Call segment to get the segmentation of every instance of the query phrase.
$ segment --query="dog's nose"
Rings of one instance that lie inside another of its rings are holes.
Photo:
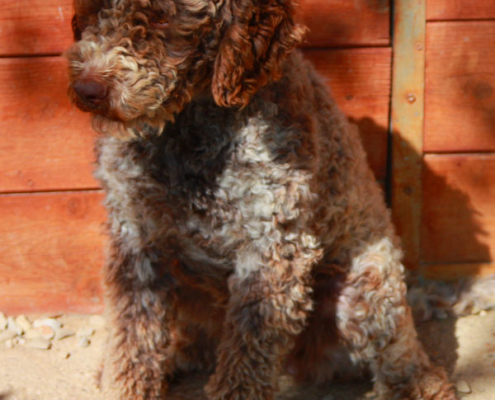
[[[88,103],[93,105],[97,105],[101,103],[108,95],[108,86],[103,83],[93,80],[78,80],[74,82],[73,87],[78,96],[83,100]]]

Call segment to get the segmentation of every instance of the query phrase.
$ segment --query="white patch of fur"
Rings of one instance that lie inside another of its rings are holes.
[[[223,202],[236,204],[242,216],[243,228],[248,234],[251,239],[256,240],[270,235],[270,231],[274,228],[273,218],[276,217],[282,220],[293,220],[299,218],[299,205],[308,203],[312,197],[309,185],[311,178],[310,174],[306,171],[292,169],[289,164],[279,163],[274,163],[274,156],[263,139],[270,134],[269,129],[277,129],[265,118],[258,116],[249,119],[246,124],[239,132],[240,142],[231,164],[227,167],[218,182],[219,188],[215,196]],[[264,165],[272,165],[266,169]],[[293,185],[296,189],[291,191]]]
[[[236,275],[241,279],[245,279],[251,274],[258,271],[263,266],[263,262],[259,252],[255,251],[243,250],[237,254],[235,265]]]
[[[120,156],[120,149],[121,143],[116,139],[108,137],[104,139],[108,145],[101,146],[101,152],[99,158],[99,167],[95,174],[97,178],[104,182],[111,189],[107,191],[106,204],[111,208],[114,204],[119,206],[112,215],[114,216],[110,221],[110,229],[115,237],[121,237],[127,246],[137,252],[143,247],[142,239],[140,233],[140,229],[133,215],[132,198],[128,190],[128,184],[127,180],[122,181],[117,174],[113,171],[115,160],[119,158],[119,170],[125,172],[125,176],[129,178],[135,178],[143,175],[143,168],[128,158]]]
[[[401,276],[404,272],[404,268],[400,261],[402,257],[402,252],[394,246],[390,238],[385,237],[371,244],[366,245],[362,248],[357,256],[353,257],[351,265],[351,272],[355,273],[359,273],[369,268],[375,268],[382,276],[387,276],[394,272],[400,271]]]
[[[358,360],[363,354],[367,358],[372,358],[388,345],[395,334],[399,321],[403,321],[406,315],[405,288],[403,281],[404,268],[401,263],[401,252],[388,237],[384,237],[370,244],[363,245],[357,256],[353,257],[348,277],[350,281],[345,284],[336,303],[336,318],[339,330],[351,335],[345,339],[350,340],[360,355],[353,354],[353,360]],[[370,337],[374,337],[373,343],[369,341]]]
[[[246,120],[236,136],[237,146],[235,151],[219,178],[213,208],[218,206],[222,209],[212,210],[212,214],[229,212],[228,217],[224,218],[221,224],[214,227],[209,219],[189,217],[184,226],[180,227],[181,235],[187,238],[189,232],[194,232],[202,237],[205,243],[215,243],[216,251],[229,259],[223,262],[234,267],[236,273],[242,280],[264,266],[263,257],[270,257],[275,247],[286,244],[283,248],[291,253],[283,256],[293,256],[298,251],[300,257],[312,259],[315,250],[319,248],[321,242],[308,230],[307,225],[312,216],[310,210],[301,215],[299,209],[311,210],[307,204],[315,199],[309,187],[311,176],[308,171],[298,170],[282,162],[274,162],[276,154],[267,147],[266,137],[271,134],[270,129],[278,129],[276,123],[262,116],[256,116]],[[219,261],[187,239],[183,244],[187,257],[218,266]],[[293,227],[288,230],[280,229],[280,223],[290,221]]]

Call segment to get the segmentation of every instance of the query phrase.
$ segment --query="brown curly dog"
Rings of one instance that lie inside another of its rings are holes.
[[[210,400],[273,400],[279,374],[285,370],[304,380],[323,381],[358,367],[369,366],[375,378],[377,392],[385,399],[456,399],[443,369],[432,366],[418,341],[405,294],[401,253],[380,189],[368,167],[358,133],[342,116],[311,64],[295,48],[301,41],[306,30],[293,21],[293,0],[76,0],[73,25],[77,41],[68,51],[71,99],[81,110],[92,112],[95,129],[102,134],[97,143],[98,164],[97,175],[106,191],[111,249],[104,271],[107,305],[111,326],[101,385],[106,399],[121,400],[165,399],[169,382],[176,372],[211,368],[212,374],[205,390]]]

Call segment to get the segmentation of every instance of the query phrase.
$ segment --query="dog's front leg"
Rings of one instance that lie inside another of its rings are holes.
[[[282,361],[292,346],[293,338],[304,329],[307,313],[312,309],[311,291],[308,285],[310,268],[313,261],[311,257],[305,258],[292,254],[288,256],[279,251],[284,246],[279,246],[278,250],[272,250],[268,257],[254,253],[243,254],[238,258],[237,272],[230,278],[229,285],[231,295],[228,306],[222,339],[218,349],[216,370],[205,389],[210,400],[272,400],[277,386],[276,380]],[[287,244],[295,249],[295,245]]]
[[[172,288],[172,283],[165,264],[157,253],[152,250],[142,251],[130,250],[126,252],[120,246],[113,246],[110,259],[104,271],[104,277],[106,285],[106,305],[110,328],[101,381],[104,400],[154,400],[163,399],[167,388],[166,378],[172,371],[171,325],[174,319],[175,301]]]

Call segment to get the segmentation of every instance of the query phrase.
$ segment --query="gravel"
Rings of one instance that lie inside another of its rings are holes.
[[[61,319],[62,315],[38,318],[31,324],[30,320],[24,315],[20,315],[15,318],[12,316],[7,317],[0,311],[0,343],[5,343],[6,348],[24,347],[28,348],[48,350],[52,348],[53,340],[59,341],[76,335],[76,330],[65,327]],[[88,347],[91,343],[89,338],[95,334],[97,327],[101,330],[105,325],[103,317],[99,316],[93,316],[86,321],[86,325],[77,329],[77,335],[78,339],[77,346],[81,348]],[[94,325],[88,327],[88,323]],[[0,392],[0,399],[3,399]]]
[[[96,329],[92,327],[82,327],[77,331],[76,335],[78,338],[82,338],[84,337],[88,338],[95,334]]]
[[[6,330],[1,332],[0,333],[0,343],[3,342],[5,342],[14,338],[17,336],[16,332],[10,330]]]
[[[16,324],[20,327],[21,327],[24,332],[25,332],[31,329],[31,324],[27,317],[23,315],[19,315],[15,320]]]
[[[18,335],[22,335],[22,334],[24,331],[22,327],[16,323],[15,319],[12,317],[8,317],[7,331],[8,330],[15,332]]]
[[[60,323],[58,330],[65,329],[75,333],[60,340],[49,339],[50,346],[43,348],[48,343],[30,339],[32,330],[39,331],[34,326],[19,336],[15,332],[2,329],[0,333],[9,332],[11,339],[6,339],[0,347],[0,399],[5,400],[96,400],[102,398],[96,386],[94,378],[101,365],[107,331],[102,317],[94,318],[89,316],[63,315],[50,317]],[[419,332],[426,349],[434,361],[445,366],[448,370],[461,398],[468,400],[495,400],[495,311],[490,311],[483,315],[477,315],[460,318],[450,318],[418,324]],[[365,400],[374,397],[370,381],[355,381],[348,383],[333,383],[324,387],[307,386],[300,387],[295,385],[289,377],[282,377],[279,381],[284,393],[276,400]],[[208,379],[207,375],[193,375],[181,379],[173,384],[167,400],[205,400],[202,388]],[[84,340],[88,347],[79,347],[79,341]],[[88,333],[78,337],[77,332]],[[28,316],[28,320],[32,321],[36,319]]]
[[[51,348],[51,344],[50,340],[42,338],[37,338],[39,339],[34,339],[27,342],[26,346],[30,348],[37,349],[47,350]]]
[[[61,327],[55,333],[54,339],[59,340],[61,340],[67,338],[67,337],[75,335],[75,334],[74,330]]]

